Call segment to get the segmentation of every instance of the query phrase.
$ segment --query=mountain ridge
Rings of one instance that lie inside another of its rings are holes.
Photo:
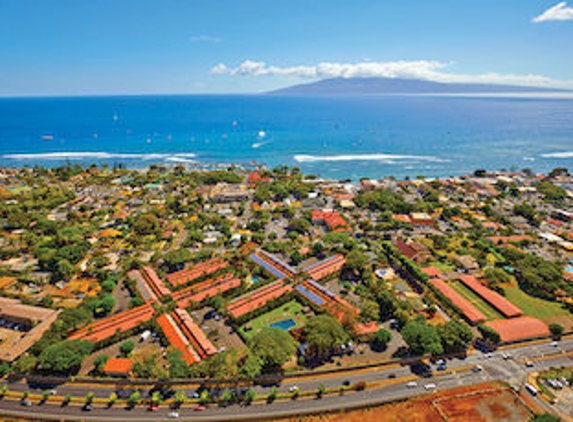
[[[377,94],[475,94],[508,93],[569,93],[573,91],[565,89],[501,84],[469,83],[453,83],[437,82],[419,79],[375,77],[344,78],[343,77],[325,79],[311,83],[299,84],[267,92],[267,94],[282,95],[326,95]]]

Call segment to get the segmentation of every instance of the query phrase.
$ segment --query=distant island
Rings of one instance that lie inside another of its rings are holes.
[[[573,91],[562,89],[526,86],[468,83],[446,83],[415,79],[376,77],[362,77],[360,78],[332,78],[310,83],[296,85],[272,91],[268,94],[289,95],[337,95],[368,94],[491,94],[510,93],[514,94],[527,93],[569,93]]]

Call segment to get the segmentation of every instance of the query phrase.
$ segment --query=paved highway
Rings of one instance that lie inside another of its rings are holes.
[[[299,398],[295,403],[291,400],[278,401],[271,404],[254,404],[250,406],[235,405],[224,408],[213,406],[202,412],[193,412],[192,405],[186,404],[179,412],[180,418],[191,418],[195,420],[228,420],[272,418],[338,409],[366,406],[427,393],[424,386],[431,383],[436,385],[437,390],[469,385],[481,382],[498,380],[507,382],[515,388],[522,388],[528,373],[540,371],[551,367],[572,366],[573,362],[568,356],[573,352],[573,339],[560,341],[555,347],[549,343],[533,344],[497,351],[489,355],[479,352],[473,353],[464,359],[448,359],[446,371],[436,371],[436,364],[431,364],[431,373],[426,374],[427,378],[419,377],[413,374],[411,367],[398,365],[377,370],[371,369],[324,375],[285,379],[278,388],[279,392],[287,393],[295,384],[303,391],[316,391],[321,383],[328,388],[337,388],[347,381],[352,384],[363,381],[369,384],[368,390],[358,392],[348,392],[343,395],[326,396],[321,399]],[[169,410],[165,405],[156,412],[149,412],[142,405],[133,410],[118,408],[105,409],[97,404],[92,412],[84,412],[76,405],[65,407],[50,404],[38,405],[36,400],[31,407],[24,407],[16,400],[6,398],[0,401],[0,413],[31,412],[36,416],[73,419],[94,420],[156,420],[168,417]],[[101,387],[67,384],[57,387],[59,397],[68,394],[83,397],[89,392],[94,392],[96,397],[107,398],[115,389],[114,385]],[[41,393],[24,382],[9,383],[10,391],[27,391]],[[256,386],[257,394],[267,394],[270,387]],[[418,385],[410,389],[406,383],[414,379]],[[484,369],[476,373],[471,370],[478,364]],[[190,394],[196,391],[194,387],[184,389]],[[525,361],[533,361],[533,367],[526,367]],[[504,359],[503,353],[510,354],[510,359]],[[147,390],[142,390],[142,396],[147,397]]]

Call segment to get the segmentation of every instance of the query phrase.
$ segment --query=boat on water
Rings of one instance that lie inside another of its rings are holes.
[[[49,134],[46,134],[41,136],[41,139],[45,141],[50,141],[54,140],[54,136]]]

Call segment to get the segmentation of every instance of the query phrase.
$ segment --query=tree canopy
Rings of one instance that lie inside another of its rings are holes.
[[[428,353],[434,355],[442,354],[444,350],[442,344],[439,334],[435,327],[428,325],[426,321],[417,320],[409,322],[405,325],[401,332],[403,338],[410,348],[415,354],[422,355]]]
[[[295,342],[291,335],[287,332],[277,328],[264,328],[249,339],[248,346],[254,355],[259,358],[262,363],[264,369],[275,369],[280,367],[294,355],[297,347]]]
[[[347,342],[350,338],[348,334],[340,322],[334,318],[328,315],[318,315],[309,319],[305,328],[305,338],[308,343],[307,356],[310,360],[319,361],[326,360],[343,344]]]
[[[65,340],[58,343],[53,344],[49,346],[41,352],[38,358],[38,367],[43,372],[59,375],[70,375],[76,373],[79,369],[83,360],[93,351],[93,343],[82,340]]]

